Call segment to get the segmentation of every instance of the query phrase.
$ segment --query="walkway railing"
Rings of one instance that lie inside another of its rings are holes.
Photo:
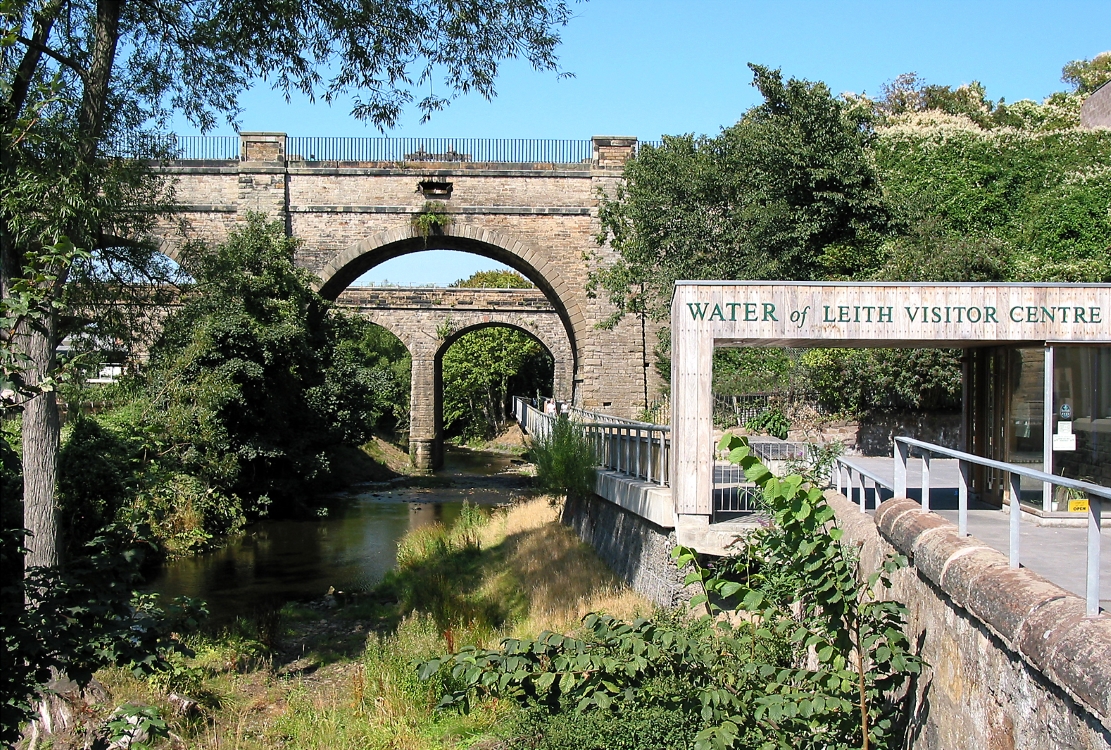
[[[580,425],[593,446],[600,467],[634,478],[662,486],[669,486],[670,426],[640,422],[571,407],[568,411],[569,417]],[[513,397],[514,414],[520,425],[527,433],[543,437],[548,435],[555,415],[545,413],[529,399]]]
[[[592,140],[447,138],[291,137],[287,138],[287,153],[290,160],[381,162],[470,162],[574,164],[592,161],[593,153]]]
[[[890,483],[847,458],[838,458],[836,472],[838,490],[850,497],[854,486],[859,487],[861,512],[865,511],[865,481],[872,481],[879,501],[881,487],[889,489],[895,497],[907,497],[907,467],[911,449],[918,451],[922,458],[921,504],[923,513],[930,511],[931,493],[930,461],[934,456],[958,460],[958,535],[968,535],[968,507],[971,482],[971,466],[976,465],[1004,472],[1010,488],[1008,553],[1011,568],[1018,568],[1020,563],[1021,482],[1024,477],[1085,494],[1088,500],[1086,587],[1086,608],[1088,616],[1096,616],[1099,612],[1100,537],[1103,500],[1111,500],[1111,488],[1051,474],[1024,466],[985,458],[907,437],[896,437],[894,451],[894,482]]]
[[[457,138],[313,137],[290,136],[286,140],[286,156],[291,161],[405,162],[517,163],[528,164],[584,164],[593,160],[593,142],[589,139],[513,139]],[[187,136],[139,133],[126,135],[104,146],[106,153],[117,157],[183,160],[238,160],[240,156],[240,136]]]
[[[240,159],[240,136],[180,136],[172,134],[151,134],[141,133],[127,135],[105,145],[104,150],[108,155],[125,158],[145,158],[179,160],[231,161]]]

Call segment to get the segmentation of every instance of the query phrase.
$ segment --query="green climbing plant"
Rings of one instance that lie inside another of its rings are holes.
[[[419,675],[426,680],[439,673],[449,689],[440,702],[440,708],[468,710],[477,699],[504,697],[549,717],[549,726],[572,726],[588,712],[609,712],[618,723],[639,715],[674,717],[674,727],[694,726],[688,744],[698,750],[733,748],[875,750],[900,746],[908,684],[923,666],[905,633],[905,607],[880,596],[890,583],[887,577],[906,561],[892,556],[878,573],[862,581],[854,548],[846,544],[821,491],[804,483],[802,477],[775,478],[751,452],[746,440],[727,434],[719,447],[760,487],[773,523],[744,540],[738,555],[710,568],[701,564],[694,550],[677,546],[672,554],[680,566],[692,568],[685,581],[699,588],[690,604],[703,612],[693,623],[662,612],[654,622],[643,618],[629,623],[595,612],[583,618],[584,632],[575,637],[547,632],[532,640],[506,639],[498,649],[468,648],[419,665]]]
[[[904,706],[907,684],[923,665],[906,635],[906,607],[882,596],[890,586],[890,575],[907,564],[904,556],[888,556],[879,571],[862,578],[856,548],[842,542],[843,531],[835,525],[834,512],[819,488],[805,483],[799,474],[778,479],[753,455],[745,438],[726,434],[718,447],[731,463],[743,467],[746,478],[760,486],[773,522],[746,538],[742,553],[713,570],[700,565],[695,551],[679,546],[672,552],[678,564],[692,569],[685,580],[702,588],[691,604],[705,606],[711,616],[733,609],[744,612],[750,627],[787,640],[794,656],[792,666],[780,668],[765,664],[759,671],[767,678],[764,694],[755,697],[755,721],[775,728],[781,738],[808,737],[807,747],[880,749],[898,746],[905,726]],[[798,747],[797,741],[783,739],[766,747]]]
[[[414,215],[411,221],[414,230],[422,237],[427,239],[431,235],[440,233],[451,224],[452,219],[443,203],[435,201],[426,201],[420,211]]]

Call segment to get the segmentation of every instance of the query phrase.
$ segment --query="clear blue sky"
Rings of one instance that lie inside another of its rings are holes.
[[[1059,76],[1064,63],[1111,49],[1111,2],[1105,0],[980,2],[832,1],[756,2],[749,0],[592,0],[573,4],[575,16],[563,31],[560,63],[574,78],[534,72],[523,63],[506,63],[498,80],[498,95],[491,103],[476,97],[461,97],[423,126],[413,110],[390,135],[508,138],[588,138],[593,135],[630,135],[653,141],[663,134],[714,133],[733,122],[758,100],[747,62],[783,68],[785,75],[826,82],[834,92],[873,92],[900,73],[914,71],[931,83],[957,85],[979,80],[992,98],[1039,99],[1064,87]],[[378,132],[351,117],[349,101],[328,106],[295,99],[289,105],[263,82],[242,97],[241,129],[278,131],[307,136],[375,136]],[[439,252],[435,261],[424,254],[397,259],[372,270],[362,283],[380,281],[446,283],[492,264],[478,259],[457,263]],[[177,133],[196,132],[181,121]],[[229,125],[216,133],[233,133]]]

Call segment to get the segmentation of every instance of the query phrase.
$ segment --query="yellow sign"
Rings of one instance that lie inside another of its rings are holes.
[[[1089,503],[1088,499],[1070,499],[1068,502],[1068,512],[1081,512],[1085,513],[1089,511]]]

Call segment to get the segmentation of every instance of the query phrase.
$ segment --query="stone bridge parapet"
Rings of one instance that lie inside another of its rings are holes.
[[[364,309],[378,308],[395,310],[439,308],[474,311],[538,311],[555,315],[555,309],[542,292],[534,288],[471,288],[449,287],[349,287],[338,296],[337,303],[344,307]]]
[[[894,553],[905,555],[911,564],[893,575],[889,596],[907,604],[910,638],[920,644],[927,667],[913,685],[911,749],[916,750],[947,750],[951,748],[1023,748],[1029,750],[1111,748],[1111,616],[1087,617],[1083,600],[1026,569],[1010,569],[1007,557],[972,537],[960,537],[954,525],[911,500],[896,498],[882,503],[872,518],[832,489],[825,494],[848,543],[858,547],[862,576],[881,570],[886,557]]]

